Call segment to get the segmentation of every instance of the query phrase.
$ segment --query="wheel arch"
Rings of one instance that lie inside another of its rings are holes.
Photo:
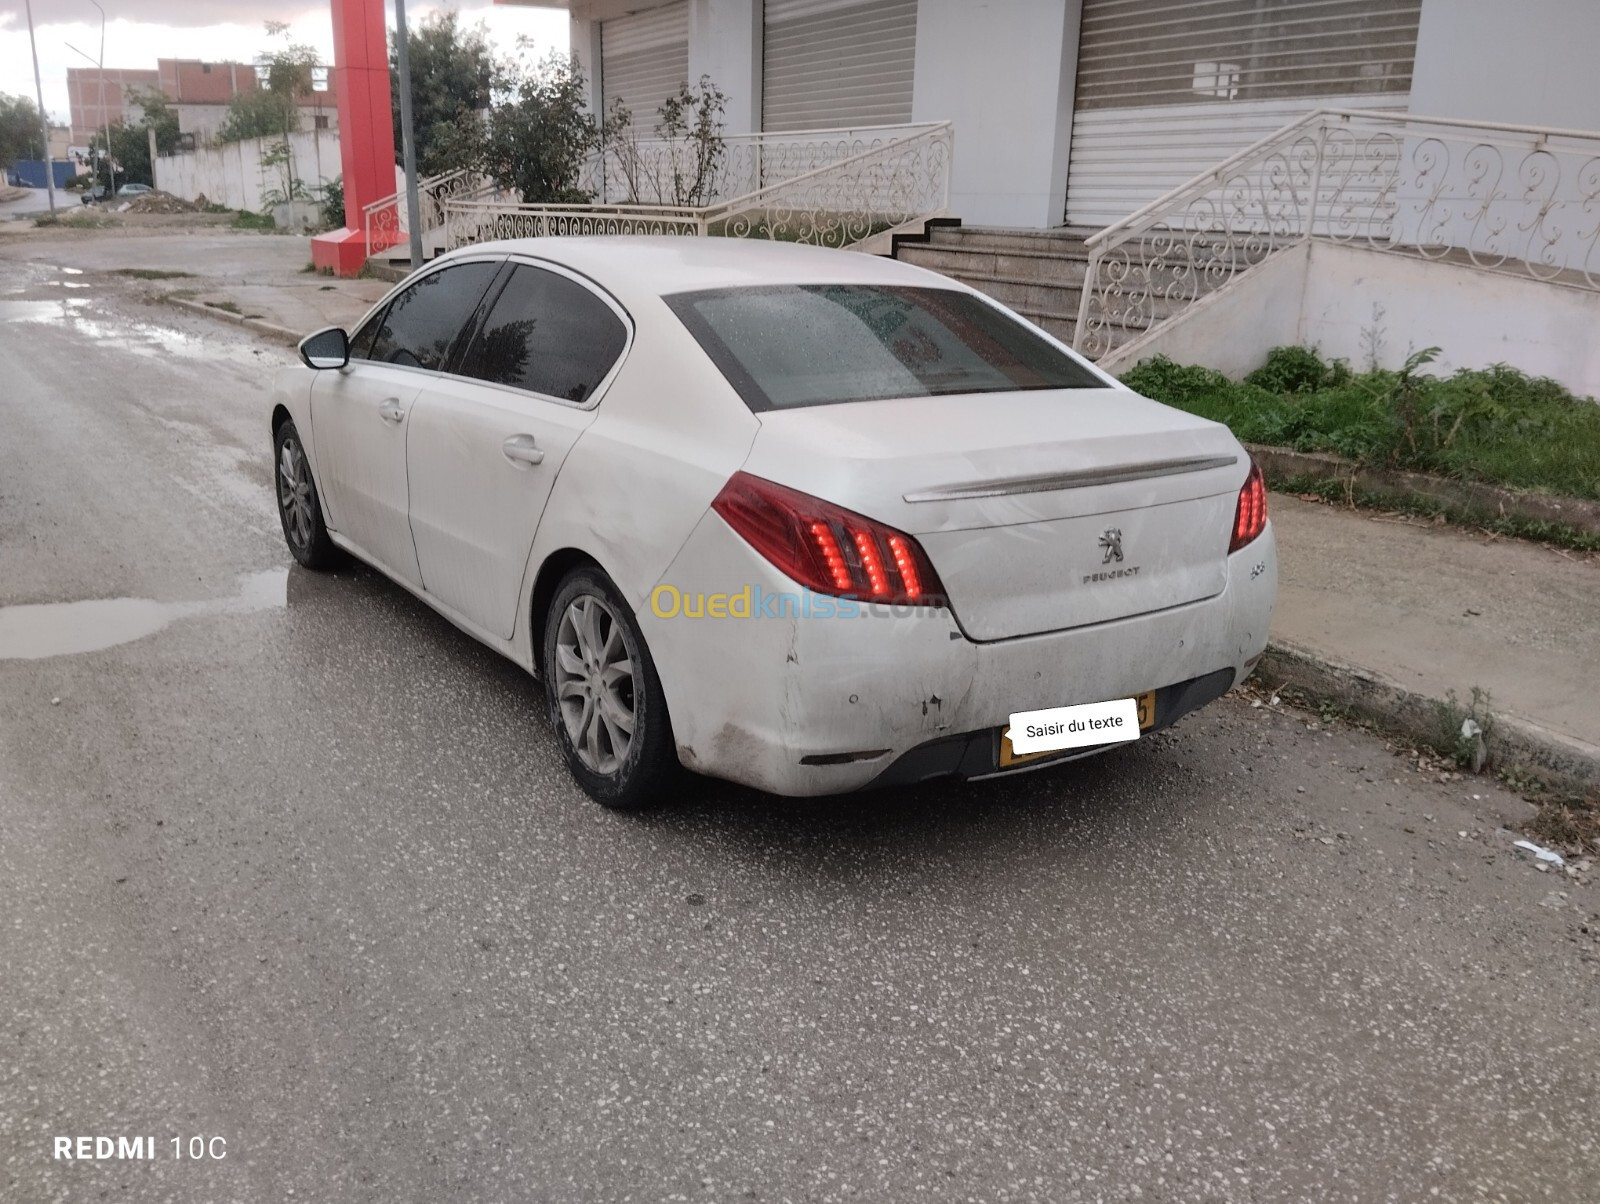
[[[572,570],[582,567],[591,567],[605,574],[605,569],[595,557],[577,547],[563,547],[552,552],[542,561],[535,576],[529,609],[531,657],[535,677],[542,680],[544,669],[543,662],[544,624],[550,605],[561,582]]]

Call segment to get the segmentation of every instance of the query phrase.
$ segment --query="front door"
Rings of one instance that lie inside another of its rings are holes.
[[[511,638],[521,589],[538,524],[567,454],[594,417],[598,393],[619,360],[627,341],[627,327],[616,308],[585,284],[553,270],[518,263],[489,307],[478,333],[455,362],[454,375],[428,383],[415,404],[408,450],[411,525],[425,589],[442,603],[495,636]]]
[[[502,261],[490,258],[457,263],[426,273],[402,290],[352,338],[351,360],[344,369],[319,373],[312,390],[312,431],[322,493],[326,499],[330,527],[389,572],[414,586],[423,584],[410,529],[407,454],[413,405],[424,387],[439,376]]]
[[[409,528],[406,447],[410,413],[422,383],[415,373],[374,363],[356,363],[343,371],[317,373],[312,393],[312,420],[321,490],[326,504],[328,525],[355,545],[359,551],[410,584],[422,584]]]

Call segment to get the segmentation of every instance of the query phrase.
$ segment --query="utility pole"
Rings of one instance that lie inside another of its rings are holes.
[[[40,118],[41,133],[44,139],[44,156],[49,207],[52,217],[56,214],[55,190],[53,180],[53,162],[50,155],[49,124],[43,101],[42,82],[39,70],[33,24],[31,13],[31,0],[24,0],[28,24]]]
[[[87,60],[96,63],[99,86],[99,101],[101,115],[104,120],[106,145],[104,151],[104,157],[107,165],[108,177],[106,201],[110,201],[115,196],[115,169],[112,155],[111,132],[112,126],[111,117],[105,103],[104,49],[106,14],[99,0],[89,0],[101,13],[101,25],[100,56],[98,60],[91,59],[86,53],[69,43],[62,43]]]
[[[112,156],[111,119],[105,104],[104,53],[106,14],[99,0],[89,0],[101,13],[100,57],[98,67],[100,107],[105,122],[106,142],[106,153],[108,173],[108,194],[105,199],[108,203],[115,197],[115,164]]]
[[[406,201],[410,243],[411,266],[414,271],[423,264],[423,251],[412,110],[407,22],[405,12],[405,0],[395,0],[397,35],[397,61],[399,77],[403,165],[406,183]]]

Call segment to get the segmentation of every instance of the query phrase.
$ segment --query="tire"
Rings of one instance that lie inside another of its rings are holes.
[[[573,569],[561,582],[543,619],[542,662],[546,699],[552,723],[573,776],[589,796],[608,808],[627,811],[653,805],[669,795],[679,768],[664,694],[654,665],[633,614],[610,579],[596,567]]]
[[[303,445],[293,421],[285,421],[276,431],[274,441],[274,481],[280,519],[288,547],[295,560],[307,569],[322,570],[336,566],[342,558],[338,548],[333,544],[326,528],[317,491]]]

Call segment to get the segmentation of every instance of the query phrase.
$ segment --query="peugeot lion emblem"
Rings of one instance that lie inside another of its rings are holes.
[[[1102,564],[1110,564],[1113,560],[1121,563],[1124,559],[1122,547],[1122,533],[1120,528],[1109,528],[1100,536],[1099,545],[1104,552]]]

